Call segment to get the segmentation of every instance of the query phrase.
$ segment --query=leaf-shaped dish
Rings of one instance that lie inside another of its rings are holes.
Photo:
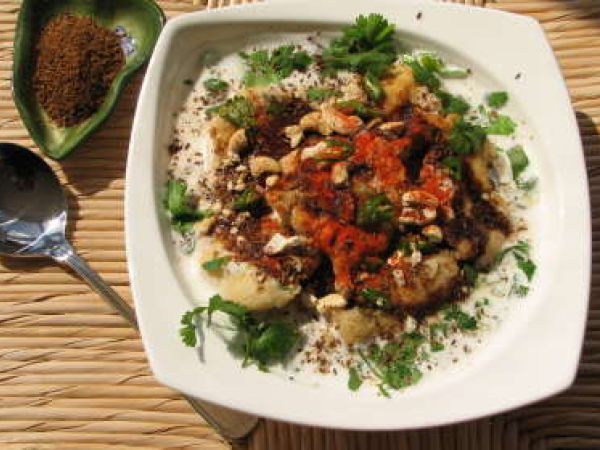
[[[119,95],[136,70],[148,60],[165,21],[165,16],[153,0],[24,0],[19,14],[14,44],[13,89],[13,96],[22,119],[29,132],[36,143],[46,154],[55,159],[62,159],[94,132],[108,117],[116,105]],[[123,43],[124,48],[129,46],[124,65],[114,80],[101,107],[90,117],[77,125],[65,128],[55,125],[37,102],[31,86],[32,72],[32,56],[38,32],[51,17],[66,13],[93,18],[97,23],[109,29],[122,28],[127,34],[128,41]]]

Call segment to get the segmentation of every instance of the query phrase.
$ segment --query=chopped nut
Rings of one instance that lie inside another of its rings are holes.
[[[338,162],[333,165],[331,172],[331,179],[333,184],[337,186],[344,185],[348,180],[348,164],[345,162]]]
[[[265,183],[267,187],[272,187],[276,184],[279,179],[279,176],[275,175],[271,175],[266,178]]]
[[[297,169],[299,164],[299,150],[294,150],[289,153],[281,158],[279,161],[280,166],[283,174],[290,174],[294,173]]]
[[[284,131],[285,136],[289,139],[291,148],[294,148],[298,146],[302,140],[304,136],[302,127],[298,125],[293,125],[285,128]]]
[[[403,208],[399,218],[398,219],[401,224],[417,224],[422,225],[432,221],[436,218],[439,201],[435,196],[425,191],[414,190],[403,193],[402,200]]]
[[[248,145],[246,134],[244,129],[239,129],[235,131],[229,140],[227,147],[227,153],[231,155],[232,154],[238,154],[242,150]]]
[[[328,149],[327,142],[322,141],[314,145],[303,149],[302,148],[301,159],[303,160],[311,158],[318,158],[324,151]]]
[[[249,165],[252,176],[257,177],[265,173],[277,173],[281,172],[281,168],[280,163],[276,160],[272,158],[265,156],[255,156],[250,158]]]
[[[268,255],[274,255],[279,254],[290,248],[297,247],[303,245],[306,241],[304,237],[298,236],[294,236],[288,237],[283,235],[279,233],[275,233],[269,241],[263,248],[264,253]]]
[[[422,231],[423,235],[433,242],[440,242],[444,236],[440,227],[436,225],[429,225],[425,227],[424,227]]]
[[[340,308],[344,308],[347,304],[345,297],[338,293],[333,293],[314,300],[311,298],[314,302],[314,304],[318,312],[323,313],[331,309]]]
[[[383,131],[399,131],[405,128],[405,123],[402,121],[395,121],[393,122],[386,122],[381,124],[378,128]]]
[[[299,125],[302,130],[307,130],[316,131],[323,135],[330,135],[333,131],[322,118],[322,113],[317,111],[312,112],[307,114],[300,119]]]

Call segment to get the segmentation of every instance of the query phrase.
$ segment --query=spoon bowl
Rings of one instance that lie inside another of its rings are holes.
[[[0,255],[20,257],[48,257],[73,270],[122,315],[137,330],[137,323],[134,310],[95,272],[76,253],[66,238],[65,231],[67,216],[67,201],[58,179],[48,164],[40,157],[26,148],[14,144],[0,143]],[[202,402],[190,397],[184,396],[190,404],[206,421],[231,442],[241,442],[257,426],[258,418]]]
[[[14,144],[2,143],[0,147],[0,254],[14,256],[49,256],[53,249],[65,242],[65,230],[67,215],[67,202],[59,182],[52,170],[43,160],[25,148]]]

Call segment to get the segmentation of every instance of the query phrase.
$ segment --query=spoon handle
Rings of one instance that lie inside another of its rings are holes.
[[[113,307],[118,311],[127,322],[136,329],[138,329],[137,320],[133,308],[127,304],[123,298],[115,291],[79,256],[72,250],[63,256],[56,260],[69,267],[75,272],[91,287]]]
[[[195,411],[200,415],[219,433],[229,441],[235,448],[240,449],[245,448],[245,439],[256,426],[259,418],[203,402],[189,396],[183,395]],[[67,242],[56,247],[50,252],[49,256],[59,263],[69,267],[85,281],[101,296],[106,300],[137,330],[138,326],[134,309],[116,292],[80,257]]]

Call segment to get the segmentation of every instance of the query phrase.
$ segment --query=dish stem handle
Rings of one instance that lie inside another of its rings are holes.
[[[134,309],[93,270],[74,250],[68,242],[62,242],[51,249],[48,255],[57,262],[70,268],[76,273],[103,298],[120,313],[123,318],[134,328],[138,330],[138,326]],[[182,394],[196,412],[211,426],[238,449],[244,448],[245,440],[258,423],[259,418],[204,402]]]

